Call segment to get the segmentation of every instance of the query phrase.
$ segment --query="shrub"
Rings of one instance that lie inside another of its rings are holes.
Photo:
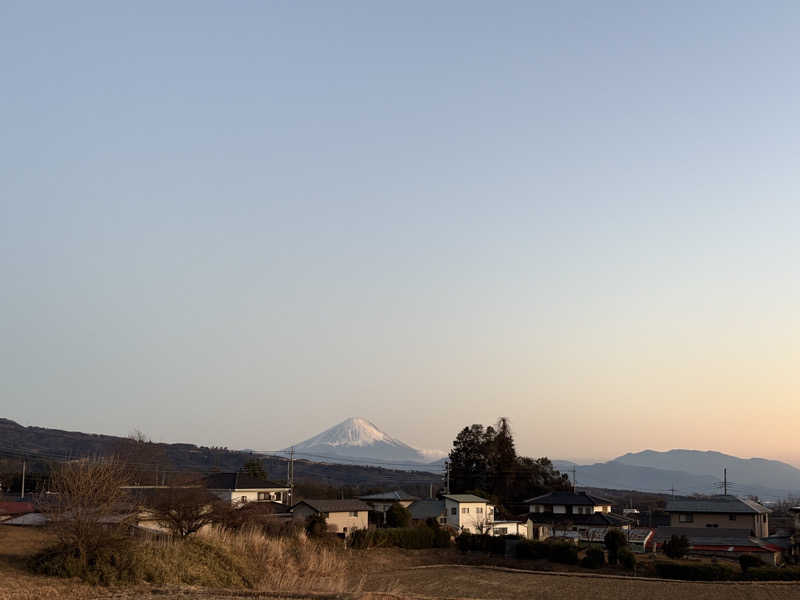
[[[542,541],[521,540],[516,547],[516,557],[520,559],[541,559],[549,557],[549,543]]]
[[[386,511],[386,525],[391,528],[404,528],[409,526],[411,521],[411,513],[399,503],[395,503]]]
[[[800,568],[796,567],[786,567],[782,568],[768,567],[764,566],[760,567],[753,566],[748,568],[743,578],[748,580],[767,581],[800,581]]]
[[[505,537],[491,536],[487,534],[478,534],[462,533],[456,537],[456,545],[462,552],[473,551],[486,552],[494,554],[505,554]]]
[[[624,533],[618,529],[609,529],[604,538],[604,543],[608,552],[608,561],[610,565],[616,565],[618,561],[618,555],[621,549],[627,547],[627,539]]]
[[[605,555],[602,549],[596,547],[592,547],[587,550],[583,559],[581,560],[580,565],[585,568],[595,569],[602,567],[605,563]]]
[[[450,535],[446,530],[423,527],[410,527],[408,528],[378,529],[362,529],[353,531],[348,538],[348,542],[351,548],[362,549],[377,547],[396,547],[408,549],[417,549],[443,547],[450,547]]]
[[[760,557],[753,554],[742,554],[739,558],[739,562],[741,569],[743,573],[747,572],[749,568],[763,566],[764,564]]]
[[[308,537],[315,538],[319,538],[324,536],[328,533],[326,517],[321,514],[315,514],[308,517],[305,530]]]
[[[618,560],[620,565],[624,568],[628,570],[633,570],[636,566],[636,557],[633,552],[626,548],[621,548],[618,553]]]
[[[574,565],[578,563],[578,548],[574,544],[561,542],[549,544],[549,555],[548,557],[550,561],[565,564]]]
[[[667,579],[678,579],[690,581],[721,581],[732,580],[736,578],[736,573],[733,568],[726,565],[718,564],[685,564],[673,562],[659,561],[655,566],[658,576]]]
[[[669,557],[675,559],[679,559],[683,557],[688,553],[690,545],[688,538],[684,535],[678,536],[673,534],[670,539],[664,542],[662,548],[664,553]]]

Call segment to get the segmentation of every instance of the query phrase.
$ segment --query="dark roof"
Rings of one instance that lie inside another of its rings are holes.
[[[732,513],[745,514],[757,514],[770,512],[770,510],[758,503],[748,499],[722,495],[703,499],[697,499],[675,500],[668,501],[665,509],[667,512],[684,513],[721,513],[728,514]]]
[[[617,527],[632,524],[634,520],[614,513],[572,514],[550,513],[529,513],[527,518],[534,523],[549,524],[556,524],[569,523],[576,526]]]
[[[246,489],[289,489],[286,484],[259,478],[243,472],[235,472],[231,473],[215,473],[208,476],[204,479],[205,484],[208,489],[241,490]]]
[[[418,520],[422,520],[430,518],[437,518],[443,514],[445,510],[445,504],[443,500],[434,500],[419,500],[411,504],[408,509],[411,514],[412,519]]]
[[[585,492],[573,492],[557,491],[538,496],[524,501],[528,504],[555,505],[587,505],[591,506],[610,505],[614,503],[610,500],[590,495]]]
[[[383,492],[360,497],[361,500],[368,501],[412,501],[419,500],[419,498],[401,490],[393,490],[395,491]]]
[[[371,506],[357,499],[305,499],[292,506],[293,511],[299,504],[305,504],[314,510],[321,513],[360,511],[369,511]]]

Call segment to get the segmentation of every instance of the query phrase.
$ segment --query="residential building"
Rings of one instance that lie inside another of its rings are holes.
[[[753,554],[760,557],[765,563],[773,565],[781,564],[783,551],[780,547],[751,535],[748,530],[711,527],[658,527],[655,532],[654,541],[657,549],[661,548],[664,542],[670,539],[673,535],[680,536],[686,536],[689,541],[689,556],[709,556],[725,558],[736,560],[741,554]]]
[[[209,492],[223,500],[228,501],[235,506],[250,502],[277,502],[286,504],[290,502],[290,488],[285,484],[267,480],[242,472],[215,473],[208,476],[204,479],[204,483]]]
[[[326,499],[304,499],[292,507],[291,512],[294,519],[305,520],[314,515],[323,515],[326,519],[328,530],[335,533],[347,534],[356,529],[366,529],[368,525],[368,513],[371,507],[361,500],[355,499],[334,500]]]
[[[494,518],[494,508],[486,499],[470,494],[448,494],[443,496],[448,526],[467,533],[483,533],[488,531]]]
[[[405,508],[409,507],[414,502],[420,499],[401,490],[393,490],[395,491],[385,492],[362,496],[359,499],[367,503],[371,507],[370,514],[370,520],[379,526],[384,526],[386,512],[390,509],[393,504],[399,504]]]
[[[444,500],[434,499],[417,500],[410,505],[409,504],[408,509],[411,514],[412,524],[424,524],[430,519],[434,520],[442,526],[446,526],[448,522]]]
[[[528,521],[527,525],[533,539],[545,539],[550,536],[562,536],[568,532],[577,532],[581,534],[590,528],[615,527],[626,530],[633,526],[633,519],[612,512],[612,501],[592,495],[585,492],[569,492],[559,491],[538,496],[525,501],[529,506]]]
[[[492,521],[489,525],[489,535],[497,536],[516,535],[526,538],[528,537],[528,531],[526,522],[513,520],[499,520],[497,521]]]
[[[698,499],[690,499],[672,500],[667,503],[665,511],[670,514],[670,526],[684,528],[742,530],[757,538],[766,537],[769,533],[768,515],[770,510],[754,500],[728,495],[721,495]]]

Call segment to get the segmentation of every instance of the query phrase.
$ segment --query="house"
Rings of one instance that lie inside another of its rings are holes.
[[[686,536],[689,541],[689,555],[696,556],[709,556],[737,560],[741,554],[753,554],[760,557],[766,564],[779,565],[782,561],[782,549],[778,546],[753,536],[745,529],[734,529],[711,527],[660,527],[655,532],[654,541],[656,548],[660,549],[665,541],[669,540],[673,535],[680,536]]]
[[[249,502],[277,502],[286,504],[290,503],[290,488],[286,485],[256,477],[244,472],[235,472],[231,473],[215,473],[208,476],[204,479],[204,483],[209,492],[223,500],[228,501],[235,505],[240,505]]]
[[[425,524],[429,519],[433,519],[441,526],[446,526],[448,522],[447,517],[444,500],[434,499],[427,499],[423,500],[418,500],[409,505],[408,509],[411,514],[412,524]]]
[[[789,509],[789,512],[793,515],[794,519],[793,535],[792,535],[790,540],[791,544],[791,550],[790,555],[794,562],[800,562],[800,506],[796,506]]]
[[[379,525],[385,524],[385,517],[386,513],[393,504],[399,504],[407,509],[411,504],[420,499],[401,490],[393,490],[395,491],[385,492],[362,496],[359,499],[367,503],[371,508],[370,517],[375,517],[375,522]]]
[[[529,505],[528,528],[532,539],[544,539],[553,535],[562,535],[567,532],[584,532],[590,528],[603,528],[614,527],[626,530],[632,526],[634,520],[611,512],[612,501],[592,495],[585,492],[575,492],[557,491],[538,496],[524,501]]]
[[[368,529],[368,513],[371,507],[361,500],[355,499],[336,500],[324,499],[304,499],[292,507],[291,511],[293,519],[305,520],[314,515],[323,515],[326,519],[328,530],[335,533],[342,533],[347,534],[356,529]]]
[[[486,499],[470,494],[445,494],[443,498],[445,505],[445,512],[447,519],[447,525],[459,531],[463,531],[467,533],[483,533],[489,531],[491,523],[494,519],[494,508]]]
[[[721,495],[700,499],[688,499],[668,501],[665,510],[670,516],[670,527],[690,528],[714,528],[732,530],[742,530],[757,538],[766,537],[769,533],[768,515],[770,510],[757,502],[752,500],[728,495]]]
[[[527,539],[527,525],[525,521],[509,520],[500,520],[496,521],[492,521],[489,525],[489,535],[496,536],[517,535]]]
[[[652,541],[654,536],[654,530],[649,528],[631,528],[624,531],[631,551],[635,553],[645,553]],[[579,533],[579,542],[584,544],[604,546],[605,542],[605,536],[611,528],[607,527],[590,527]]]

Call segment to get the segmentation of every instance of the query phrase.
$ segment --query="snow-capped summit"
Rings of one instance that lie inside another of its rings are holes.
[[[294,446],[295,454],[300,457],[312,460],[383,465],[389,467],[410,467],[418,463],[422,467],[441,457],[442,453],[434,451],[418,450],[387,434],[367,419],[356,417],[351,417],[337,425]],[[400,463],[395,465],[390,463]]]

